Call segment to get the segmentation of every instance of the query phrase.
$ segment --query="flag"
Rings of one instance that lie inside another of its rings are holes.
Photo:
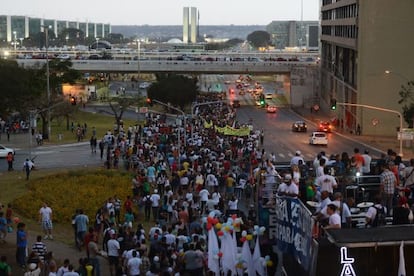
[[[216,275],[220,275],[220,272],[219,259],[215,257],[219,251],[218,242],[216,234],[213,227],[208,231],[208,268]]]
[[[230,233],[229,232],[225,232],[221,239],[221,252],[223,253],[222,258],[222,266],[224,274],[225,275],[227,275],[228,271],[232,271],[232,275],[235,275],[236,267],[236,259],[234,246],[233,239]]]
[[[248,242],[247,240],[243,242],[242,251],[241,250],[242,258],[243,262],[245,263],[247,268],[248,274],[250,276],[256,275],[255,269],[252,263],[252,256],[249,245],[249,240]]]
[[[405,262],[404,253],[404,243],[405,242],[401,241],[400,250],[399,268],[398,269],[398,276],[406,276]]]
[[[256,242],[252,258],[252,262],[256,271],[257,274],[261,276],[265,276],[264,271],[263,261],[261,257],[261,254],[259,240],[259,235],[257,235],[256,240]]]

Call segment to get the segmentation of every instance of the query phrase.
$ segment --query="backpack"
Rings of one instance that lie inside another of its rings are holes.
[[[151,196],[147,195],[146,197],[145,204],[146,207],[151,207],[152,205],[152,203]]]
[[[373,227],[376,227],[386,225],[386,216],[385,211],[383,206],[380,208],[374,206],[375,210],[376,208],[377,213],[372,224]]]

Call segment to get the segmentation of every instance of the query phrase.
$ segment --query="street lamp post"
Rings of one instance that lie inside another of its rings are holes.
[[[138,73],[137,77],[137,81],[139,81],[140,71],[140,41],[141,40],[137,39],[137,75]],[[139,85],[138,88],[139,90]]]
[[[399,134],[400,132],[399,139],[399,154],[402,158],[403,154],[403,149],[402,144],[403,146],[402,139],[402,135],[403,119],[402,114],[398,111],[390,109],[383,108],[375,106],[368,105],[362,104],[341,103],[337,103],[337,105],[348,106],[360,107],[387,112],[397,114],[399,117],[400,129]]]
[[[335,63],[332,63],[332,64],[334,71],[332,72],[331,73],[333,77],[336,81],[337,84],[338,80],[341,84],[342,86],[341,100],[344,102],[347,102],[347,100],[345,96],[345,79],[343,73],[338,70],[337,69],[337,67]],[[342,108],[341,116],[341,120],[344,121],[346,117],[345,114],[346,113],[345,108]],[[336,75],[337,70],[339,72],[339,77]],[[335,83],[335,93],[336,91],[337,86]],[[346,124],[341,124],[345,127],[346,127]]]
[[[47,92],[47,107],[48,107],[47,112],[47,116],[48,136],[48,140],[50,143],[51,139],[51,124],[50,119],[51,121],[50,102],[51,104],[50,97],[51,97],[50,92],[50,78],[49,59],[48,53],[49,41],[48,34],[49,28],[52,26],[46,26],[42,25],[43,28],[45,32],[45,36],[46,62],[46,72]]]
[[[14,43],[13,41],[14,47],[14,53],[16,56],[17,46],[17,32],[15,31],[13,31]]]

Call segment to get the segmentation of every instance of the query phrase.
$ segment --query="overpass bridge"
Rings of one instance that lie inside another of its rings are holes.
[[[291,106],[304,106],[309,104],[309,101],[319,95],[319,62],[295,61],[212,61],[156,60],[71,60],[73,69],[84,72],[115,73],[153,73],[162,72],[166,73],[201,74],[239,74],[284,75],[283,82],[288,82],[288,87],[285,96],[288,100]],[[20,66],[26,68],[40,68],[46,63],[46,59],[15,59]]]
[[[138,72],[145,73],[151,73],[162,72],[169,73],[173,72],[180,73],[203,74],[276,74],[280,73],[291,74],[300,69],[316,69],[320,65],[315,61],[310,62],[302,61],[212,61],[199,61],[165,60],[71,60],[73,69],[85,72],[118,73],[134,73]],[[46,63],[46,59],[16,59],[19,66],[26,68],[40,68]]]

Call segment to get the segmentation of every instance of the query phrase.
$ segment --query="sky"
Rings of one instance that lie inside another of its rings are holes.
[[[56,0],[2,0],[0,14],[7,15],[20,15],[43,18],[85,22],[108,23],[112,25],[182,25],[183,7],[196,7],[200,14],[199,25],[266,25],[275,20],[301,20],[301,6],[303,2],[303,20],[318,20],[319,0],[145,0],[111,0],[70,0],[66,1]]]

